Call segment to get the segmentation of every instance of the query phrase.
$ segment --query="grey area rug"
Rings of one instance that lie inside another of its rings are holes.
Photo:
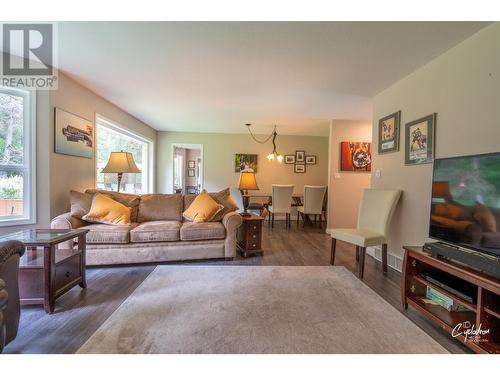
[[[444,348],[343,267],[197,266],[176,265],[172,266],[158,266],[150,275],[88,340],[77,353],[448,353]]]

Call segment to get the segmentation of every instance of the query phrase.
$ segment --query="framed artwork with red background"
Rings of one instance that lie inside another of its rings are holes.
[[[341,144],[340,167],[340,171],[361,172],[371,172],[372,154],[372,146],[371,142],[356,142],[343,141]]]

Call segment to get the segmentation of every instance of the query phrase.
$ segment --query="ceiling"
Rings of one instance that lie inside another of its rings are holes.
[[[156,129],[167,131],[224,132],[247,132],[243,124],[251,122],[256,133],[269,133],[275,123],[280,134],[327,135],[330,119],[371,120],[371,97],[481,29],[486,23],[464,22],[181,22],[64,22],[59,24],[58,67],[72,78]]]

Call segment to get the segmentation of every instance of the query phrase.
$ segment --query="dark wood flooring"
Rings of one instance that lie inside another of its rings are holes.
[[[143,281],[154,269],[156,265],[133,265],[135,266],[91,267],[87,270],[88,289],[84,290],[77,287],[58,300],[56,304],[56,312],[52,315],[46,315],[42,307],[35,306],[23,307],[18,337],[5,348],[5,353],[74,353]],[[317,227],[297,228],[294,222],[290,231],[285,228],[284,222],[276,221],[274,229],[269,228],[264,222],[263,240],[264,256],[255,256],[247,258],[238,257],[232,261],[217,260],[211,261],[192,261],[187,264],[247,265],[260,266],[309,266],[328,265],[330,253],[330,237]],[[402,311],[400,304],[400,273],[390,268],[387,276],[383,276],[380,263],[368,256],[366,262],[364,282],[371,288],[452,353],[471,353],[468,349],[462,345],[411,309],[406,312]],[[335,265],[343,265],[352,272],[356,271],[354,247],[339,242],[337,248]]]

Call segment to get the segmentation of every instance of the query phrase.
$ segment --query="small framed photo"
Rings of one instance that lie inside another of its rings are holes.
[[[305,151],[299,150],[300,151],[296,151],[295,158],[295,162],[298,163],[304,163],[305,161]]]
[[[305,159],[305,163],[311,165],[315,165],[316,163],[316,157],[317,159],[316,155],[306,155]]]
[[[195,177],[195,169],[193,169],[189,168],[188,171],[188,177]]]
[[[436,113],[435,113],[411,122],[405,125],[405,165],[413,165],[429,163],[433,162],[434,150],[434,139],[436,119]]]
[[[304,173],[306,172],[306,168],[305,164],[295,164],[294,168],[294,172],[297,173]]]
[[[387,116],[379,120],[378,149],[378,153],[381,154],[397,151],[399,151],[400,127],[400,123],[401,111],[398,111]]]
[[[195,161],[193,160],[189,160],[188,163],[188,168],[195,168]]]
[[[285,155],[285,164],[295,164],[295,155]]]

